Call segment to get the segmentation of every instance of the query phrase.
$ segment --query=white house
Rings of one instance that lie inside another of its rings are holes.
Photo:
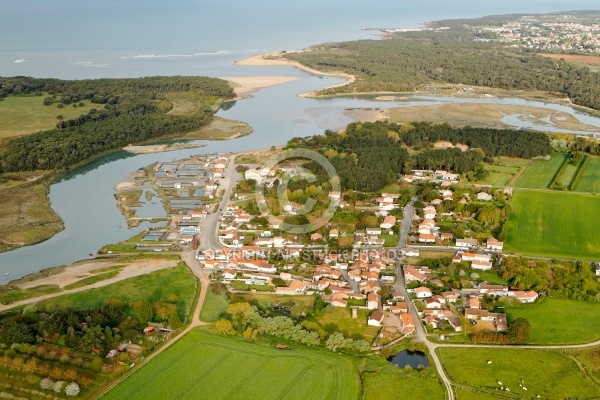
[[[396,221],[396,217],[391,215],[389,215],[385,217],[383,221],[380,225],[381,229],[385,229],[389,230],[395,225]]]
[[[503,247],[503,242],[496,240],[498,239],[492,238],[488,238],[486,244],[486,248],[489,249],[493,250],[502,251]]]
[[[473,269],[484,270],[484,271],[491,270],[492,266],[492,263],[489,261],[473,260],[471,266]]]
[[[478,194],[477,192],[477,199],[481,201],[491,201],[493,198],[493,196],[487,193],[483,192],[479,192]]]
[[[414,290],[417,298],[427,298],[432,297],[432,293],[430,289],[426,287],[419,287]]]
[[[375,310],[371,315],[368,320],[368,325],[370,326],[374,326],[378,327],[382,326],[383,321],[385,317],[385,315],[383,311],[379,310]]]
[[[256,181],[259,182],[261,181],[261,176],[260,171],[259,171],[255,169],[249,169],[245,171],[244,176],[246,180],[250,180],[251,179]]]
[[[478,243],[476,239],[472,239],[468,238],[464,239],[458,239],[457,237],[456,241],[456,245],[457,247],[466,248],[473,248],[478,246]]]
[[[380,305],[381,297],[376,293],[372,292],[368,294],[367,299],[367,309],[372,310],[377,310],[379,307],[379,303]]]

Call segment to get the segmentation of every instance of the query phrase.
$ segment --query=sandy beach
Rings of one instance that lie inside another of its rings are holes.
[[[277,76],[257,76],[255,77],[241,76],[239,77],[221,77],[221,79],[228,81],[233,88],[238,97],[238,99],[258,90],[301,79],[300,77]]]
[[[203,147],[203,145],[189,144],[172,144],[174,145],[166,144],[158,144],[154,145],[129,145],[123,148],[123,150],[133,154],[147,154],[163,152],[172,151],[190,148],[198,148]]]
[[[276,52],[276,53],[256,55],[248,57],[244,59],[235,62],[236,65],[247,66],[290,66],[295,67],[315,75],[332,76],[344,78],[346,82],[344,82],[327,87],[332,88],[342,86],[354,82],[356,78],[352,75],[343,73],[327,73],[306,66],[300,63],[283,58],[281,52]],[[299,94],[300,97],[316,97],[316,93],[313,91]]]

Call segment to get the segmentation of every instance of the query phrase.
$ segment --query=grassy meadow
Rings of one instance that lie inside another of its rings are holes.
[[[56,104],[45,106],[43,101],[47,94],[41,96],[27,95],[9,96],[0,100],[0,139],[5,138],[33,133],[38,131],[52,129],[58,122],[57,116],[62,115],[65,120],[72,119],[87,113],[93,108],[99,109],[104,105],[93,104],[88,100],[83,101],[84,107],[73,107],[72,103],[63,107],[58,109]]]
[[[505,310],[510,321],[520,317],[527,319],[531,325],[529,344],[551,345],[588,343],[600,339],[600,304],[564,299],[543,298],[539,303],[514,307],[509,307]]]
[[[555,175],[565,160],[567,154],[557,153],[553,153],[549,161],[543,160],[534,160],[521,176],[516,181],[514,186],[519,188],[546,189],[550,185]]]
[[[372,373],[364,374],[363,381],[363,399],[368,400],[393,399],[398,400],[410,400],[414,399],[425,400],[435,400],[444,399],[446,394],[444,388],[438,379],[431,378],[413,377]]]
[[[600,387],[589,380],[571,358],[559,352],[512,349],[478,349],[440,348],[438,352],[445,369],[451,380],[455,383],[501,394],[499,382],[506,388],[510,388],[510,394],[517,398],[534,398],[538,395],[545,399],[564,399],[568,398],[589,399],[598,398],[600,394]],[[521,389],[520,384],[528,390]],[[470,398],[463,395],[461,398]]]
[[[164,269],[147,274],[126,279],[103,287],[65,295],[42,301],[37,303],[38,308],[53,309],[75,308],[86,309],[101,307],[108,300],[115,300],[122,303],[125,312],[132,312],[131,303],[137,300],[146,299],[150,302],[164,301],[172,296],[176,296],[176,302],[179,316],[183,321],[188,314],[196,289],[196,280],[185,264],[181,263],[176,267]]]
[[[357,399],[360,391],[359,377],[350,359],[331,353],[305,348],[296,348],[288,350],[279,350],[268,345],[248,343],[239,339],[223,337],[209,334],[196,329],[192,331],[139,370],[127,378],[102,398],[106,400],[119,399],[175,398],[184,400],[206,398],[214,400],[257,399],[333,399],[348,400]]]
[[[600,222],[600,198],[589,195],[569,192],[515,190],[512,202],[512,211],[508,221],[508,233],[505,243],[504,252],[511,254],[530,255],[535,256],[594,260],[600,258],[600,237],[597,233]]]

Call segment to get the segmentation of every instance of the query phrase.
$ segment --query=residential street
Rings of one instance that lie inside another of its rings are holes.
[[[225,190],[225,192],[217,210],[208,215],[202,225],[202,230],[199,236],[200,243],[199,248],[205,250],[212,249],[216,250],[222,247],[218,241],[217,236],[219,224],[219,219],[221,215],[221,211],[226,207],[232,190],[237,183],[239,174],[235,171],[234,156],[229,156],[229,162],[225,172],[225,178],[221,179],[218,191]]]

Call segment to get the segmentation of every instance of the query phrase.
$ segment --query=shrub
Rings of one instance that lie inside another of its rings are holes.
[[[80,392],[80,388],[78,384],[73,382],[71,382],[66,386],[64,390],[66,395],[72,397],[77,396]]]
[[[57,393],[61,393],[66,382],[62,381],[56,381],[53,386],[53,390]]]
[[[43,379],[42,379],[40,383],[40,388],[48,390],[53,389],[55,382],[53,379],[47,377]]]

